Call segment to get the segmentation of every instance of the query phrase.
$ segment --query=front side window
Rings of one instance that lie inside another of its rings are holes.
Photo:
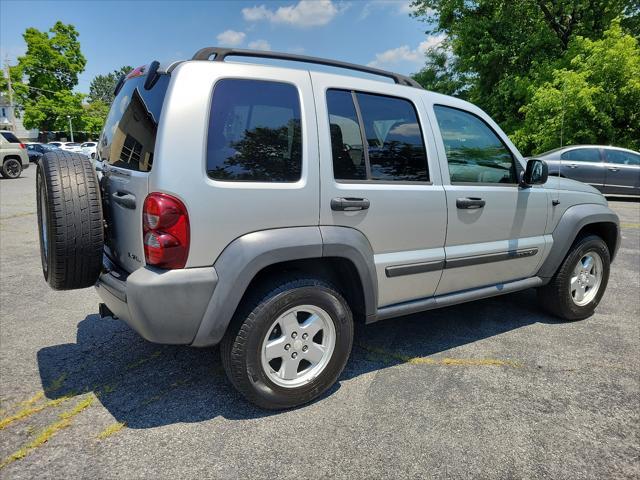
[[[609,163],[634,166],[640,166],[640,154],[636,154],[629,152],[619,150],[615,150],[605,149],[605,153],[606,161]]]
[[[301,111],[298,92],[295,86],[285,83],[255,80],[233,79],[225,79],[218,82],[214,88],[209,125],[207,153],[207,173],[213,179],[231,181],[277,182],[295,182],[301,178],[302,161]]]
[[[493,130],[481,119],[475,115],[455,108],[436,105],[434,109],[441,133],[447,159],[451,183],[482,183],[513,184],[517,183],[517,175],[513,155]]]
[[[338,180],[356,180],[429,182],[425,145],[415,109],[410,101],[404,99],[373,94],[332,89],[327,92],[327,96],[334,171],[334,177]]]
[[[565,152],[561,155],[561,159],[564,160],[576,161],[585,162],[596,163],[601,161],[599,149],[595,148],[578,148]]]

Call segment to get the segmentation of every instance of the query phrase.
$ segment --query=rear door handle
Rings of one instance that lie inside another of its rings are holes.
[[[578,165],[574,163],[571,164],[570,165],[569,163],[568,168],[570,168],[574,169],[578,167]]]
[[[484,207],[486,202],[482,199],[478,197],[467,197],[463,198],[456,198],[456,205],[458,209],[478,209]]]
[[[370,204],[369,200],[365,198],[342,197],[338,197],[331,200],[331,209],[335,211],[351,211],[366,210],[369,208]]]
[[[112,194],[113,201],[126,208],[131,209],[136,209],[136,199],[135,195],[127,192],[121,191],[117,191]]]
[[[619,168],[613,167],[609,167],[608,170],[614,172],[620,171],[619,170]]]

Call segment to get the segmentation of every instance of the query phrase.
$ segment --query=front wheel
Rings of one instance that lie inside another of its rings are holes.
[[[224,367],[231,382],[248,400],[265,409],[280,409],[294,407],[315,399],[333,385],[344,368],[350,354],[353,338],[353,321],[351,312],[345,300],[332,286],[317,278],[298,277],[293,279],[272,281],[253,298],[245,301],[239,311],[221,345],[221,354]]]
[[[3,162],[1,170],[2,175],[4,178],[13,179],[20,177],[22,170],[22,166],[20,161],[14,158],[9,158]]]
[[[545,308],[555,315],[566,320],[580,320],[591,316],[599,303],[606,289],[610,271],[610,256],[608,248],[604,241],[598,236],[593,235],[582,238],[575,242],[570,251],[549,284],[539,289],[541,302]]]

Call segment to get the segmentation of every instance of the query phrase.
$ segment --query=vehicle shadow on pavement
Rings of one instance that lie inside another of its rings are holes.
[[[89,315],[78,324],[77,343],[42,348],[37,355],[42,384],[48,398],[59,398],[93,391],[104,406],[118,422],[124,422],[130,428],[149,428],[181,422],[198,422],[220,416],[229,419],[255,418],[275,414],[257,408],[241,398],[226,378],[217,350],[152,344],[141,338],[120,320]],[[402,363],[409,359],[426,357],[535,323],[560,323],[538,309],[535,293],[531,290],[500,297],[395,319],[357,328],[351,358],[341,378],[347,379]],[[325,396],[340,388],[339,381]]]

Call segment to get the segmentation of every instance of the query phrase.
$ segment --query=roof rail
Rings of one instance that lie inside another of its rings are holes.
[[[267,51],[213,47],[207,47],[199,50],[192,58],[192,60],[208,60],[215,55],[212,61],[224,61],[226,57],[231,56],[262,58],[301,62],[342,68],[382,76],[393,79],[396,84],[414,87],[423,89],[421,85],[411,78],[403,75],[388,71],[356,64],[309,56]]]

